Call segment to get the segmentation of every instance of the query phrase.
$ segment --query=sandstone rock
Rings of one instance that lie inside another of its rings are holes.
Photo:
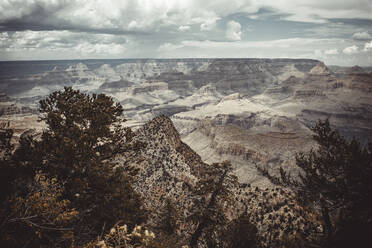
[[[177,225],[178,233],[187,238],[195,227],[188,218],[194,211],[204,207],[205,202],[193,193],[196,182],[204,176],[205,170],[209,165],[203,162],[197,154],[181,141],[180,137],[171,120],[164,116],[159,116],[146,124],[136,131],[135,139],[148,144],[136,156],[124,154],[116,159],[121,163],[136,164],[140,171],[135,182],[135,188],[143,197],[146,206],[152,214],[152,221],[156,222],[157,216],[164,205],[165,199],[171,200],[180,214],[181,221]],[[298,204],[294,195],[290,190],[279,187],[271,187],[261,189],[252,187],[247,184],[225,185],[234,193],[231,197],[234,202],[225,209],[226,218],[233,220],[245,212],[250,216],[251,222],[257,225],[261,244],[265,247],[269,247],[269,244],[278,240],[284,235],[283,230],[287,230],[288,234],[303,233],[319,228],[319,223],[316,219],[316,215]],[[231,144],[229,152],[240,155],[250,152],[238,144]],[[277,229],[281,233],[277,236],[268,234]]]

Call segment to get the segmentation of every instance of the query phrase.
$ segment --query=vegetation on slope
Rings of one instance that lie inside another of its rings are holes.
[[[120,153],[125,149],[134,149],[127,146],[132,137],[131,131],[120,126],[122,111],[121,105],[114,103],[113,99],[104,95],[96,95],[90,96],[66,87],[63,91],[54,92],[47,99],[40,101],[41,120],[45,121],[48,127],[43,133],[40,140],[34,140],[29,137],[23,138],[14,154],[5,156],[3,162],[7,170],[12,170],[12,174],[15,181],[8,180],[7,185],[12,185],[7,194],[8,211],[2,221],[2,240],[10,247],[18,247],[57,246],[57,236],[65,236],[68,230],[68,245],[81,245],[94,239],[119,220],[124,222],[132,228],[137,224],[143,223],[146,219],[146,212],[141,206],[141,198],[132,188],[131,182],[134,171],[129,168],[115,168],[115,164],[110,160],[116,153]],[[8,134],[5,138],[6,146],[10,145]],[[58,234],[51,234],[49,230],[54,230]],[[66,241],[62,241],[61,246],[66,246]],[[58,205],[62,209],[53,209]],[[59,223],[62,218],[63,224]]]
[[[363,247],[367,243],[371,243],[370,235],[372,228],[372,142],[363,147],[356,138],[349,141],[340,135],[338,131],[331,128],[328,120],[323,122],[319,121],[313,129],[314,134],[313,138],[318,144],[318,148],[307,153],[301,153],[297,154],[296,159],[297,164],[303,171],[299,181],[293,181],[282,169],[281,174],[282,181],[294,189],[302,203],[320,210],[323,226],[323,237],[321,241],[321,245],[327,247]]]
[[[334,247],[352,246],[368,239],[372,224],[371,201],[372,184],[370,180],[372,173],[372,143],[363,148],[356,140],[347,141],[335,130],[331,129],[328,121],[318,123],[314,128],[314,138],[319,144],[318,149],[298,154],[296,160],[303,173],[297,182],[282,170],[280,179],[270,177],[274,181],[292,189],[297,199],[282,199],[283,207],[273,197],[283,190],[262,191],[250,189],[244,212],[234,217],[231,210],[238,209],[237,189],[241,189],[229,163],[225,162],[204,168],[193,188],[197,206],[186,220],[174,202],[165,199],[164,208],[155,219],[144,206],[143,200],[133,187],[137,170],[129,165],[117,166],[115,155],[146,148],[146,144],[134,141],[134,132],[122,126],[122,106],[103,94],[91,96],[69,88],[52,94],[40,103],[41,118],[48,126],[40,138],[22,137],[16,148],[11,143],[13,132],[8,129],[0,130],[0,182],[1,186],[0,227],[0,247],[7,247],[192,247],[224,247],[228,248],[249,247]],[[323,226],[319,229],[300,229],[300,226],[312,226],[294,221],[291,212],[300,212],[306,208]],[[270,242],[265,242],[259,230],[264,227],[254,220],[260,219],[270,222],[266,234]],[[180,221],[188,221],[190,232],[186,236],[177,229]],[[291,223],[285,227],[275,221],[285,221]],[[268,214],[266,210],[275,211],[276,215]],[[253,217],[251,209],[259,209]]]

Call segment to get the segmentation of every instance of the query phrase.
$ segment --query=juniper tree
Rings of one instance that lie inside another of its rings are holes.
[[[318,147],[307,153],[300,153],[296,155],[296,162],[303,172],[300,176],[300,180],[294,181],[281,169],[281,174],[282,181],[294,187],[303,203],[313,205],[319,208],[322,216],[323,228],[325,234],[323,246],[330,247],[335,245],[345,247],[347,240],[353,242],[352,246],[362,239],[370,238],[365,234],[363,238],[359,235],[367,228],[372,229],[372,142],[364,147],[355,139],[348,141],[336,130],[332,129],[328,120],[325,121],[319,121],[312,130],[314,133],[313,138],[318,143]],[[350,230],[346,234],[345,230]],[[356,232],[360,232],[358,236]]]
[[[227,234],[227,228],[230,223],[226,216],[226,209],[234,203],[232,188],[238,184],[237,177],[232,174],[232,167],[229,161],[224,161],[226,162],[212,164],[205,172],[203,178],[201,178],[196,187],[196,194],[200,196],[202,200],[201,202],[202,206],[192,215],[193,222],[196,223],[196,227],[190,238],[190,246],[193,248],[198,246],[199,239],[204,238],[204,241],[208,247],[223,247],[223,242],[224,238],[223,236]]]
[[[40,102],[41,121],[45,121],[47,128],[43,133],[40,140],[25,139],[21,142],[21,146],[16,154],[17,161],[26,165],[33,167],[35,171],[41,170],[49,176],[56,178],[64,184],[64,195],[79,212],[79,223],[76,224],[75,231],[81,239],[88,240],[100,234],[103,225],[112,226],[118,221],[123,221],[131,227],[144,221],[146,217],[139,195],[132,188],[132,176],[135,171],[130,168],[117,167],[113,160],[114,156],[131,148],[133,134],[129,128],[122,127],[122,122],[126,120],[122,118],[123,108],[119,103],[115,103],[112,98],[102,94],[90,96],[66,86],[63,91],[56,91]]]
[[[223,234],[222,240],[224,244],[224,247],[233,248],[253,248],[257,247],[257,230],[256,226],[252,224],[249,217],[246,212],[244,213],[236,219],[232,221],[228,224],[227,229]]]
[[[11,139],[13,135],[13,130],[9,129],[0,129],[0,172],[1,170],[0,177],[0,188],[1,192],[0,197],[0,202],[3,202],[10,193],[11,191],[11,183],[14,179],[14,167],[10,165],[11,154],[13,149],[13,145],[11,143]]]

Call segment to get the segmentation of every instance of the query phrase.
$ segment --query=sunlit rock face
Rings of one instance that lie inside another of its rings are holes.
[[[4,121],[10,118],[4,116],[18,116],[17,118],[35,113],[38,101],[54,91],[69,85],[86,93],[104,93],[111,96],[122,104],[129,124],[137,128],[157,116],[164,115],[170,117],[182,140],[200,155],[202,160],[208,163],[231,159],[240,181],[264,188],[270,183],[257,172],[256,167],[267,167],[274,175],[280,165],[294,174],[298,173],[294,160],[294,154],[299,151],[306,151],[314,147],[309,127],[315,124],[318,119],[329,119],[331,123],[349,138],[354,136],[365,141],[372,138],[372,73],[364,68],[356,67],[349,68],[333,67],[329,68],[320,61],[303,59],[173,59],[166,60],[146,59],[144,60],[97,60],[75,61],[23,62],[1,63],[0,92],[6,93],[0,96],[0,112]]]
[[[206,171],[210,165],[204,163],[199,155],[183,142],[172,121],[167,116],[159,116],[147,122],[135,132],[134,142],[143,142],[145,146],[136,151],[129,151],[119,155],[115,158],[119,166],[124,166],[128,165],[136,167],[138,171],[134,185],[135,190],[142,195],[146,208],[150,210],[151,218],[151,224],[156,224],[162,211],[166,208],[166,202],[171,201],[177,212],[180,220],[176,224],[177,232],[187,240],[196,227],[191,220],[190,215],[204,208],[206,204],[206,199],[195,194],[198,181],[207,176]],[[261,187],[254,187],[246,183],[236,184],[225,182],[224,186],[231,191],[231,204],[226,204],[223,199],[217,199],[218,204],[225,205],[224,209],[226,217],[231,220],[245,213],[249,215],[250,221],[256,225],[258,229],[259,242],[265,247],[270,247],[271,243],[285,234],[284,230],[289,234],[301,233],[309,235],[309,231],[319,228],[320,224],[316,219],[316,214],[298,204],[294,194],[288,189],[275,186],[261,179]],[[247,152],[243,147],[235,146],[230,147],[229,152],[239,156]],[[268,236],[267,232],[278,229],[278,236],[272,235]]]

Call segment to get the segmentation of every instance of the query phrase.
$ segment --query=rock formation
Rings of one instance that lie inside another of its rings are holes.
[[[239,180],[265,188],[268,183],[256,170],[256,166],[268,166],[270,173],[277,173],[278,166],[282,166],[296,174],[297,170],[293,160],[294,154],[299,151],[306,151],[312,147],[310,127],[319,119],[329,118],[332,125],[337,128],[347,137],[355,136],[365,141],[372,138],[372,129],[370,124],[372,119],[372,77],[368,70],[358,67],[349,68],[333,67],[329,68],[320,61],[304,59],[171,59],[167,60],[143,59],[144,60],[82,61],[50,62],[50,64],[31,62],[18,64],[19,75],[15,75],[9,64],[9,74],[0,75],[0,91],[4,92],[16,101],[6,107],[1,107],[3,114],[23,114],[33,112],[25,107],[30,106],[35,110],[38,101],[53,91],[69,86],[91,93],[104,93],[111,96],[122,104],[125,110],[125,116],[137,125],[141,125],[159,115],[165,114],[171,118],[183,141],[199,154],[203,161],[210,163],[227,159],[232,161]],[[8,98],[1,97],[0,107]],[[29,70],[32,63],[34,72]]]
[[[180,215],[180,220],[177,224],[178,231],[187,240],[194,227],[188,217],[197,210],[204,207],[205,202],[194,193],[196,184],[203,176],[209,165],[203,162],[200,156],[187,145],[181,141],[180,136],[170,119],[165,116],[160,116],[148,122],[136,131],[135,141],[140,141],[146,144],[136,155],[132,153],[119,155],[116,159],[122,165],[129,164],[134,165],[140,170],[135,182],[135,188],[144,198],[146,207],[151,210],[153,225],[156,225],[156,221],[167,199],[172,202]],[[320,228],[316,215],[297,203],[294,194],[288,189],[271,185],[263,189],[257,188],[247,184],[225,185],[235,194],[230,198],[234,199],[233,207],[226,209],[226,214],[231,221],[244,213],[248,214],[252,223],[256,224],[258,228],[260,241],[264,248],[274,244],[285,235],[293,235],[297,233],[307,234]],[[233,152],[239,155],[245,152],[235,145]],[[279,230],[274,232],[271,230]]]

